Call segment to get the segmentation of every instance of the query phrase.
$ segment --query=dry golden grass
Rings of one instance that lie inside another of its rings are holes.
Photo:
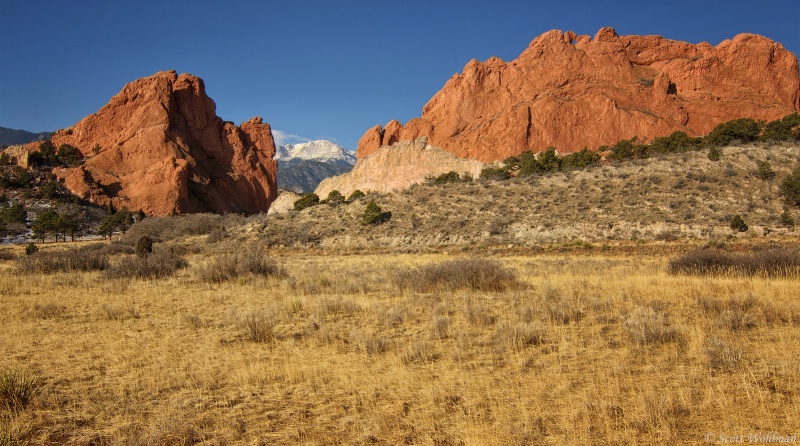
[[[189,256],[190,267],[165,280],[108,279],[100,272],[15,276],[12,260],[0,263],[0,372],[13,371],[38,380],[39,388],[24,410],[0,410],[0,442],[28,441],[32,444],[463,444],[467,445],[704,443],[704,434],[775,433],[796,435],[800,429],[800,287],[796,278],[670,276],[666,273],[668,257],[633,254],[624,257],[594,254],[495,257],[504,267],[515,270],[522,285],[499,292],[469,290],[419,292],[399,289],[391,280],[397,270],[450,260],[448,255],[407,255],[319,256],[299,253],[277,259],[289,272],[283,277],[242,276],[216,285],[202,281],[197,272],[207,262],[199,255]]]

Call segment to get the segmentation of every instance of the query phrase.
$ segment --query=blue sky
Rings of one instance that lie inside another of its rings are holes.
[[[67,127],[96,111],[128,82],[169,68],[204,78],[208,95],[216,102],[219,117],[238,123],[257,115],[263,117],[286,143],[312,139],[332,139],[352,151],[367,128],[396,119],[404,123],[421,114],[422,107],[454,73],[461,72],[468,60],[498,56],[508,61],[518,56],[536,36],[553,28],[593,35],[603,26],[613,26],[619,34],[653,34],[694,43],[707,41],[714,45],[741,32],[759,33],[784,44],[791,52],[800,53],[800,2],[792,1],[582,1],[543,2],[529,1],[381,1],[190,1],[0,0],[0,126],[39,132]]]

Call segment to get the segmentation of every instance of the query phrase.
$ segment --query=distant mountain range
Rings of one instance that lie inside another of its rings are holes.
[[[356,159],[353,153],[329,140],[318,140],[299,144],[289,144],[276,147],[276,153],[275,158],[278,162],[277,184],[279,188],[305,193],[314,191],[318,185],[323,179],[349,172],[354,166]]]
[[[50,136],[53,132],[45,132],[35,133],[23,130],[0,127],[0,146],[5,145],[14,145],[27,143],[40,140]]]

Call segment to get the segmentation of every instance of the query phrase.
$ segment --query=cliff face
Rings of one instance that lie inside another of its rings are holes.
[[[270,127],[259,116],[237,126],[216,116],[214,102],[206,95],[203,80],[188,74],[179,75],[174,71],[166,71],[129,83],[100,110],[67,129],[55,133],[51,138],[56,147],[65,143],[77,147],[85,157],[85,164],[76,168],[56,169],[56,173],[75,194],[102,205],[112,201],[116,208],[143,209],[147,214],[162,215],[170,213],[213,212],[238,212],[245,213],[266,212],[277,194],[276,185],[277,165],[273,158],[276,150]]]
[[[537,37],[517,59],[507,62],[495,57],[484,62],[470,61],[462,73],[454,75],[424,107],[422,117],[413,119],[404,125],[396,121],[369,129],[358,143],[357,157],[367,156],[381,146],[426,135],[430,143],[460,157],[488,161],[500,160],[527,150],[540,151],[554,145],[562,152],[577,151],[585,147],[592,149],[636,136],[646,139],[668,135],[679,129],[693,136],[708,133],[716,124],[742,117],[773,120],[800,109],[800,83],[797,57],[779,44],[759,35],[741,34],[716,46],[704,42],[696,45],[655,36],[619,36],[612,28],[603,28],[593,37],[554,30]]]
[[[382,192],[391,192],[405,189],[414,184],[421,183],[430,175],[436,176],[453,171],[462,174],[467,172],[477,179],[484,165],[479,161],[462,159],[427,143],[427,139],[423,137],[413,141],[406,141],[383,147],[367,156],[359,158],[352,170],[348,173],[334,177],[326,178],[320,183],[315,192],[320,198],[326,198],[331,191],[336,190],[348,197],[354,190]]]

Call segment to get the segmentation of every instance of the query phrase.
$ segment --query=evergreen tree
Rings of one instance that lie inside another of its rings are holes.
[[[375,225],[383,222],[387,220],[387,215],[382,210],[374,201],[370,201],[367,205],[363,214],[362,213],[361,221],[362,225]]]
[[[31,228],[34,238],[40,238],[41,236],[42,243],[45,243],[45,235],[51,232],[56,232],[56,242],[59,228],[59,214],[52,210],[45,210],[36,216],[31,226]]]

